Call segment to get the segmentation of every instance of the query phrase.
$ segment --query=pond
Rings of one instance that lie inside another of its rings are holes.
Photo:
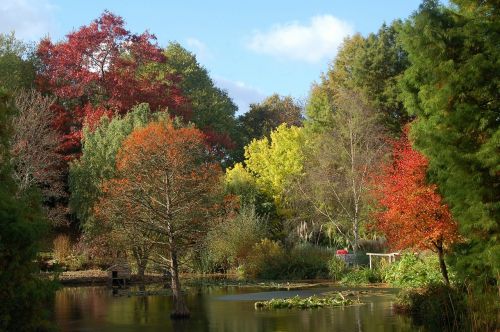
[[[127,294],[116,296],[107,287],[66,287],[59,290],[56,295],[54,317],[60,331],[104,331],[108,332],[143,331],[237,331],[241,332],[268,331],[350,331],[379,332],[386,331],[419,331],[411,323],[409,319],[395,314],[393,308],[396,291],[389,289],[371,289],[359,298],[364,304],[346,307],[301,310],[297,309],[259,310],[254,309],[254,302],[274,298],[284,298],[298,295],[304,297],[336,290],[332,288],[309,288],[305,290],[275,291],[258,287],[210,286],[189,287],[186,291],[187,302],[192,316],[189,320],[173,321],[168,317],[171,310],[171,298],[167,295],[158,295],[162,292],[160,286],[149,286],[148,290],[157,295],[140,296]]]

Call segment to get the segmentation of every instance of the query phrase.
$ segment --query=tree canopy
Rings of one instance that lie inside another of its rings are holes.
[[[167,59],[155,41],[155,36],[147,32],[140,34],[133,34],[126,30],[123,18],[104,11],[100,18],[68,35],[66,40],[55,44],[48,39],[42,40],[38,47],[37,54],[42,64],[38,78],[40,88],[57,96],[57,107],[53,107],[57,115],[55,126],[65,135],[61,149],[70,156],[79,152],[79,148],[82,126],[88,116],[108,110],[122,114],[127,113],[136,103],[147,102],[154,111],[168,109],[172,115],[181,115],[188,119],[191,115],[178,85],[178,78],[158,70],[158,64],[164,64]]]
[[[346,90],[352,90],[365,96],[370,108],[381,114],[379,119],[389,133],[398,136],[402,128],[410,119],[400,99],[400,88],[398,83],[402,74],[409,64],[406,53],[398,41],[397,32],[401,22],[396,21],[389,25],[384,24],[377,33],[372,33],[366,38],[358,34],[345,39],[335,59],[331,64],[328,71],[322,75],[320,82],[313,85],[308,103],[306,107],[306,112],[309,124],[316,130],[332,125],[332,118],[336,95]]]
[[[459,258],[460,270],[487,279],[496,278],[498,286],[500,247],[498,239],[500,214],[500,154],[499,103],[500,51],[498,47],[500,36],[499,13],[496,1],[465,1],[455,1],[456,6],[444,7],[436,1],[424,1],[419,10],[402,28],[401,39],[404,47],[407,51],[411,65],[405,72],[403,82],[405,108],[418,119],[412,124],[411,136],[416,146],[429,160],[429,174],[432,180],[438,184],[440,192],[450,207],[454,218],[459,222],[460,230],[468,241]]]
[[[102,193],[101,186],[103,182],[115,176],[116,172],[116,156],[123,142],[130,133],[135,129],[143,127],[153,121],[168,117],[167,113],[163,112],[153,113],[147,104],[139,104],[129,113],[122,117],[116,116],[110,119],[106,115],[92,128],[88,123],[83,130],[83,141],[82,154],[80,158],[70,163],[69,180],[69,188],[71,193],[69,205],[72,211],[76,215],[84,229],[90,232],[95,225],[93,217],[93,207]]]

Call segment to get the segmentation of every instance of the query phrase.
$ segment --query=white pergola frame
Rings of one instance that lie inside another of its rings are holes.
[[[386,254],[380,253],[367,253],[365,254],[369,256],[369,266],[371,270],[372,268],[372,256],[376,256],[387,257],[389,258],[389,263],[392,263],[396,261],[396,257],[400,255],[400,253],[396,252],[392,253],[388,253]]]

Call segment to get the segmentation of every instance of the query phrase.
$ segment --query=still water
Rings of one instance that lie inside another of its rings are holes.
[[[360,299],[364,304],[346,307],[302,310],[298,309],[254,310],[254,301],[281,297],[308,296],[334,290],[323,288],[302,290],[280,291],[251,287],[200,286],[187,288],[186,292],[187,302],[191,312],[191,319],[179,321],[170,321],[171,299],[168,295],[130,296],[113,296],[112,291],[105,287],[67,287],[59,290],[56,295],[54,315],[56,323],[62,332],[75,331],[102,331],[111,332],[142,331],[146,332],[153,331],[225,331],[251,332],[270,331],[298,331],[302,332],[315,331],[362,331],[366,332],[399,331],[420,331],[412,326],[409,319],[395,314],[393,308],[396,291],[388,289],[371,289],[368,294],[361,295]]]

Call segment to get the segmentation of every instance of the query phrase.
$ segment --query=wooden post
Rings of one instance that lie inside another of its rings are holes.
[[[372,255],[369,254],[369,265],[371,271],[372,268]]]

